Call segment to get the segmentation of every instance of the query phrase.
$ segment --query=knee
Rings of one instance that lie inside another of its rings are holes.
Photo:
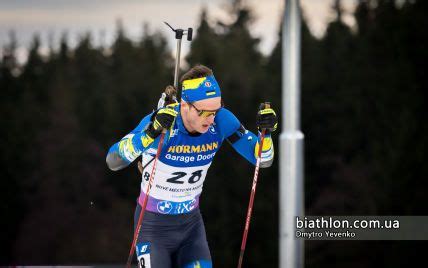
[[[212,262],[209,260],[199,260],[195,261],[192,261],[192,262],[185,265],[184,268],[212,268]]]

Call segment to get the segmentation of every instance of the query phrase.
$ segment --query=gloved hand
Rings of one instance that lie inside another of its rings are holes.
[[[146,133],[150,138],[154,139],[158,137],[161,133],[163,129],[164,129],[168,130],[173,124],[176,117],[178,113],[174,110],[174,105],[170,105],[165,107],[158,110],[154,118],[152,123],[149,126],[146,131]]]
[[[265,128],[266,130],[265,134],[269,134],[274,131],[276,130],[278,120],[275,112],[271,107],[270,109],[270,104],[271,103],[267,102],[265,103],[261,103],[259,109],[257,116],[256,122],[257,124],[258,130],[261,131]]]

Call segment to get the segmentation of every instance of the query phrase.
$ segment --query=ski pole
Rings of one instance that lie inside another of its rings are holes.
[[[177,101],[176,95],[178,90],[178,81],[180,65],[181,51],[181,42],[183,35],[186,35],[188,41],[192,41],[193,35],[193,28],[188,28],[187,30],[179,29],[174,29],[168,22],[163,22],[175,33],[175,37],[177,40],[176,59],[174,77],[174,87],[170,86],[166,87],[159,100],[157,105],[157,109],[159,109]],[[142,175],[144,167],[142,165],[141,161],[138,161],[138,169]]]
[[[189,27],[187,30],[179,29],[174,29],[168,22],[163,22],[175,33],[175,37],[177,40],[176,61],[175,65],[174,80],[174,87],[170,86],[167,86],[163,93],[162,93],[157,105],[157,110],[168,105],[168,104],[176,102],[177,100],[176,96],[178,91],[178,81],[180,65],[181,51],[181,42],[183,35],[186,35],[188,41],[192,41],[193,35],[193,29]],[[141,161],[138,161],[138,169],[141,174],[143,174],[143,169],[146,167],[143,167]],[[147,165],[151,162],[148,163]]]
[[[161,99],[158,103],[158,109],[166,106],[167,102],[167,97],[174,99],[176,98],[175,94],[177,93],[178,87],[178,80],[180,63],[181,45],[181,40],[183,35],[187,35],[187,40],[190,41],[192,40],[193,30],[191,27],[186,30],[180,29],[175,29],[170,25],[166,22],[164,22],[167,26],[171,28],[175,33],[175,37],[177,40],[177,49],[175,69],[174,76],[174,88],[167,87],[165,91],[162,95]],[[149,162],[154,161],[152,170],[143,203],[142,209],[141,209],[137,224],[128,258],[126,267],[130,268],[137,240],[141,230],[141,226],[144,216],[145,210],[147,205],[149,194],[154,178],[156,167],[157,159],[159,158],[166,131],[165,128],[161,134],[156,156],[153,160]],[[144,168],[141,162],[138,162],[138,169],[142,174]]]
[[[144,215],[148,200],[150,189],[151,189],[155,174],[157,161],[160,155],[166,131],[164,128],[161,134],[158,146],[156,156],[155,155],[153,166],[148,184],[146,190],[144,199],[142,207],[139,216],[136,228],[130,250],[129,255],[126,266],[128,268],[130,268],[137,240],[140,233],[142,220],[143,220]]]
[[[253,206],[256,190],[258,176],[260,165],[264,139],[266,130],[264,129],[263,129],[260,137],[260,141],[257,159],[254,174],[253,180],[250,197],[247,213],[244,231],[241,246],[238,264],[238,268],[242,267],[243,258],[245,250],[247,237],[248,235],[249,229],[252,213]],[[265,103],[265,107],[268,108],[270,107],[269,103]]]

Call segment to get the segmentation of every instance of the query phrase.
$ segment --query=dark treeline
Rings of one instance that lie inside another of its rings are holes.
[[[1,164],[2,175],[0,264],[62,264],[125,263],[131,241],[133,212],[139,191],[140,179],[135,163],[125,170],[110,172],[105,163],[105,156],[109,147],[134,128],[145,114],[154,109],[161,91],[172,82],[174,60],[168,47],[166,36],[145,31],[140,41],[130,40],[119,25],[114,43],[109,47],[94,47],[90,35],[83,35],[75,48],[68,47],[66,34],[62,37],[59,50],[52,49],[47,57],[39,55],[40,39],[36,36],[29,50],[29,58],[23,66],[18,66],[15,55],[17,44],[13,36],[9,45],[5,46],[0,64]],[[312,36],[303,20],[302,27],[302,127],[305,137],[305,206],[307,215],[427,215],[426,181],[427,167],[425,163],[428,142],[426,117],[427,83],[427,1],[407,1],[397,6],[393,0],[361,1],[355,12],[356,29],[352,30],[342,22],[340,7],[332,7],[338,18],[329,24],[325,35],[321,40]],[[186,60],[191,65],[199,63],[212,67],[221,86],[226,106],[236,114],[249,130],[255,130],[255,119],[258,103],[269,99],[280,115],[281,111],[281,41],[267,57],[258,50],[259,40],[251,35],[252,11],[237,1],[230,8],[233,24],[208,24],[206,11],[202,11],[199,25]],[[225,143],[210,169],[201,203],[215,267],[234,267],[237,262],[248,201],[253,168]],[[421,250],[427,243],[398,241],[310,241],[305,244],[306,267],[403,267],[412,259],[422,259]],[[278,160],[271,169],[262,169],[245,258],[245,267],[278,267]]]

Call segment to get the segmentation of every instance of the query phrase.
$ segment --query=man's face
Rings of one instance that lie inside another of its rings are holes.
[[[213,98],[202,100],[191,103],[182,102],[182,108],[181,112],[182,116],[186,129],[190,132],[196,132],[203,133],[207,132],[210,126],[214,123],[215,115],[208,112],[211,111],[216,111],[221,108],[221,96]]]

